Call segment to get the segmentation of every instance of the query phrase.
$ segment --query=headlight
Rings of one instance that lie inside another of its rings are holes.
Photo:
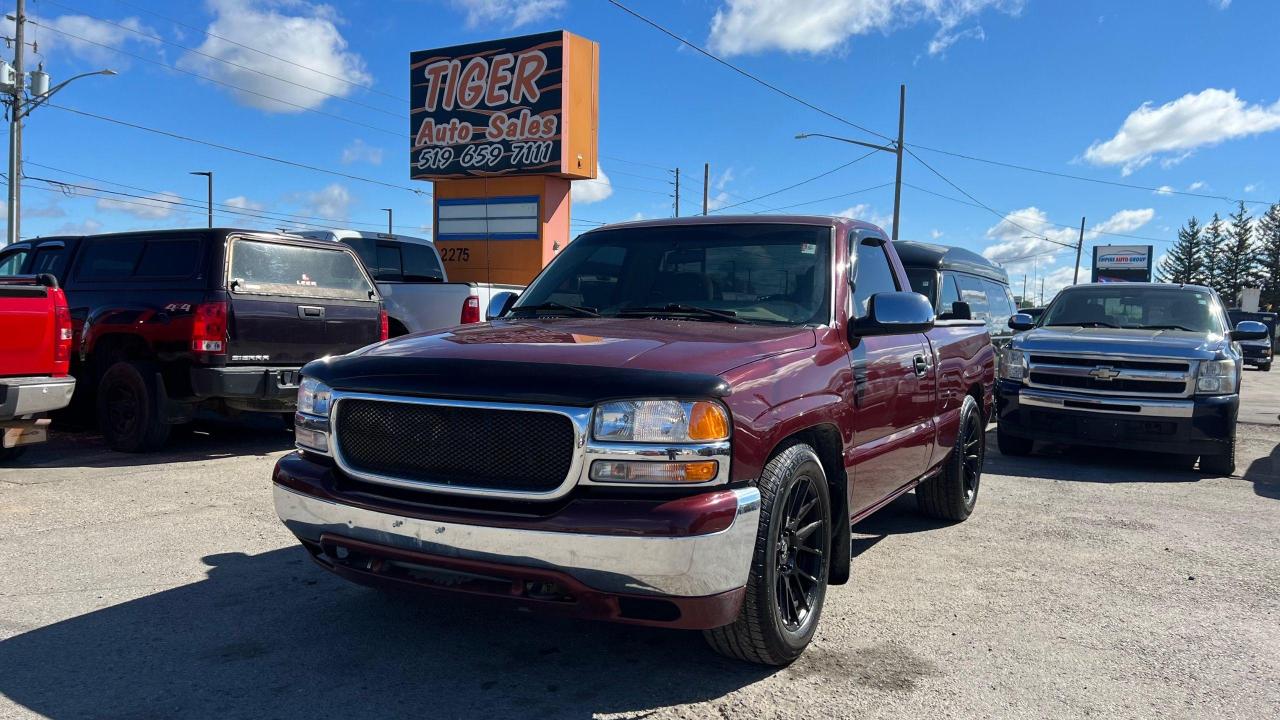
[[[1000,366],[1000,376],[1005,379],[1021,381],[1025,380],[1027,376],[1027,367],[1026,354],[1022,351],[1006,347],[1001,351]]]
[[[1197,375],[1196,390],[1198,394],[1234,394],[1237,390],[1238,369],[1234,360],[1201,361]]]
[[[729,438],[730,428],[728,413],[720,403],[708,401],[689,402],[670,400],[631,400],[605,403],[596,407],[593,422],[593,435],[596,440],[605,441],[650,443],[679,443],[721,441]]]
[[[297,400],[297,411],[309,415],[325,417],[329,416],[331,401],[331,388],[323,383],[313,378],[305,377],[299,385]]]

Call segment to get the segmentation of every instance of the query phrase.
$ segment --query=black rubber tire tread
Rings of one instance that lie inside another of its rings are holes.
[[[1200,472],[1216,476],[1230,476],[1235,472],[1236,458],[1235,459],[1236,439],[1233,432],[1228,440],[1226,452],[1212,455],[1200,455]]]
[[[99,427],[109,447],[118,452],[139,453],[153,451],[163,446],[168,439],[171,428],[162,415],[159,399],[157,371],[154,365],[145,362],[139,363],[120,361],[110,366],[101,377],[97,389],[97,412]],[[128,383],[140,394],[138,428],[128,435],[118,435],[113,432],[107,419],[107,399],[111,386],[116,383]]]
[[[1258,369],[1263,372],[1270,372],[1272,367],[1272,362],[1267,362],[1269,363],[1262,364],[1258,366]]]
[[[19,446],[11,448],[0,448],[0,462],[4,462],[13,461],[20,457],[27,450],[27,446]]]
[[[945,461],[940,472],[920,483],[915,490],[917,508],[921,513],[934,518],[953,521],[963,521],[972,514],[973,507],[966,504],[964,494],[963,459],[964,427],[977,414],[979,424],[981,420],[978,404],[971,395],[966,395],[961,407],[959,428],[956,440]],[[980,426],[980,464],[985,455],[985,428]],[[977,498],[975,493],[974,503],[976,507]]]
[[[1031,454],[1034,444],[1034,440],[1016,436],[1006,433],[997,426],[997,445],[999,450],[1002,455],[1013,457],[1024,456]]]
[[[799,657],[816,632],[825,598],[826,572],[821,575],[823,589],[809,625],[808,636],[798,649],[785,647],[776,637],[777,631],[769,624],[776,621],[768,600],[773,591],[767,582],[768,573],[767,566],[773,559],[769,544],[771,516],[782,508],[774,506],[778,493],[795,470],[810,461],[816,466],[820,475],[820,494],[824,496],[826,508],[830,513],[830,502],[827,481],[818,456],[810,445],[798,443],[783,448],[765,465],[757,485],[761,495],[760,520],[747,588],[738,617],[729,625],[704,631],[704,638],[716,652],[735,659],[770,666],[786,666]],[[829,542],[826,556],[830,557]]]

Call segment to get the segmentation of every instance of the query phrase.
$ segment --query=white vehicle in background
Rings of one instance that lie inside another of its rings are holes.
[[[354,249],[374,278],[388,314],[389,332],[390,337],[483,321],[493,295],[505,292],[521,292],[522,286],[479,283],[450,283],[436,246],[429,239],[403,235],[351,230],[294,230],[290,234],[308,238],[343,242]]]

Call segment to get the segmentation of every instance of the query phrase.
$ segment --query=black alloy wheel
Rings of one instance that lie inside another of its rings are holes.
[[[775,549],[774,567],[776,608],[783,626],[794,633],[805,625],[817,601],[821,576],[825,569],[822,538],[829,535],[828,518],[820,504],[815,478],[806,475],[798,477],[781,504],[784,509],[783,523]]]

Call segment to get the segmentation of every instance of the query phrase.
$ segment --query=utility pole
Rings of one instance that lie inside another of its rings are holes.
[[[880,145],[822,133],[799,133],[794,137],[799,140],[814,137],[821,137],[840,141],[894,154],[896,158],[895,191],[894,198],[893,223],[891,238],[895,242],[899,239],[902,175],[902,165],[904,149],[905,107],[905,83],[900,88],[900,97],[898,135],[896,142],[885,145]]]
[[[383,208],[381,209],[387,213],[387,235],[394,235],[393,228],[393,208]]]
[[[709,163],[704,163],[704,175],[703,192],[702,213],[704,216],[708,214],[709,196]]]
[[[675,188],[674,211],[674,216],[678,218],[679,217],[680,195],[680,170],[677,166],[675,170]]]
[[[1027,300],[1026,290],[1027,286],[1027,277],[1024,271],[1022,279],[1022,292],[1020,298],[1022,302],[1026,302]]]
[[[1082,216],[1080,231],[1077,247],[1075,269],[1073,284],[1079,284],[1079,272],[1084,239],[1085,217]]]
[[[1041,277],[1040,282],[1039,301],[1038,306],[1043,307],[1044,305],[1044,282],[1045,278]]]
[[[188,174],[199,176],[204,176],[207,180],[207,227],[212,229],[214,225],[213,214],[213,171],[193,171]]]
[[[25,0],[16,0],[15,35],[14,78],[10,111],[7,213],[8,229],[7,243],[16,243],[20,238],[20,192],[22,172],[21,163],[22,127],[24,90],[25,8]]]

